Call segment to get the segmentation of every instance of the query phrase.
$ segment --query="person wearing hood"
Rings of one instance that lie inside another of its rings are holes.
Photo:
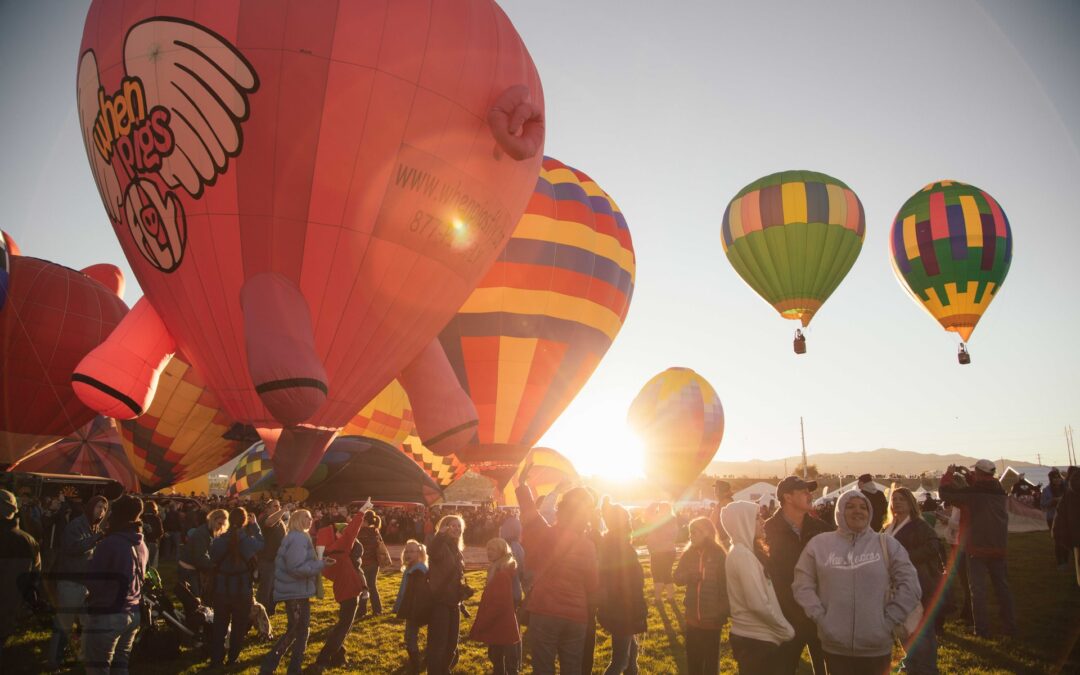
[[[862,493],[870,501],[873,511],[870,524],[872,530],[876,532],[881,531],[888,512],[889,505],[888,500],[884,494],[878,488],[871,473],[861,475],[858,479],[858,488]]]
[[[113,502],[108,517],[108,534],[98,542],[87,567],[87,626],[84,639],[86,672],[91,675],[113,672],[126,673],[133,645],[140,623],[142,592],[149,555],[141,530],[142,501],[132,495],[123,495]]]
[[[8,638],[15,633],[18,620],[26,607],[36,607],[39,601],[41,562],[39,546],[36,540],[19,526],[18,503],[14,494],[7,490],[0,490],[0,607],[4,608],[0,616],[0,664],[3,664],[3,649]]]
[[[839,497],[836,512],[837,531],[817,535],[806,545],[796,566],[793,587],[794,597],[817,627],[829,675],[881,675],[890,671],[894,636],[922,598],[917,573],[902,545],[890,536],[874,532],[870,526],[873,510],[870,501],[860,490],[850,490]]]
[[[717,675],[719,671],[721,631],[730,613],[726,587],[726,553],[719,543],[717,530],[712,520],[705,517],[697,517],[689,523],[690,545],[683,554],[674,573],[675,584],[687,587],[684,600],[685,610],[685,643],[689,675]]]
[[[95,495],[88,500],[83,509],[83,513],[69,522],[63,530],[59,550],[52,571],[56,587],[56,611],[53,631],[46,653],[47,664],[50,670],[58,670],[63,662],[65,651],[77,618],[85,625],[85,609],[88,592],[86,584],[87,567],[97,544],[105,536],[101,526],[105,518],[109,501],[101,495]]]
[[[777,596],[764,564],[767,560],[763,543],[764,533],[764,520],[756,503],[745,501],[733,501],[720,511],[721,522],[731,542],[725,566],[728,597],[731,615],[730,643],[741,675],[771,675],[780,669],[780,645],[794,639],[795,631],[782,612]]]

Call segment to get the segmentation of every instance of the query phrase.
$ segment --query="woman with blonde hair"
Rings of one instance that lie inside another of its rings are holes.
[[[310,598],[316,594],[316,579],[324,568],[334,564],[335,560],[329,557],[319,560],[308,532],[314,520],[309,510],[301,509],[292,513],[288,525],[288,532],[281,543],[275,562],[274,601],[284,601],[287,618],[286,630],[263,659],[260,669],[261,675],[267,675],[275,671],[285,651],[291,647],[292,651],[288,669],[289,675],[299,675],[309,634],[310,622]]]
[[[431,592],[431,613],[427,647],[429,675],[448,675],[456,654],[460,627],[459,604],[471,594],[464,581],[464,561],[463,557],[465,524],[461,515],[451,514],[440,519],[435,536],[429,549],[430,561],[429,583]]]
[[[405,543],[401,556],[402,579],[393,609],[397,617],[405,620],[404,640],[408,656],[408,663],[406,671],[409,675],[418,675],[421,670],[421,657],[418,645],[419,627],[428,623],[430,616],[430,608],[428,582],[428,555],[426,547],[414,538]]]
[[[721,631],[728,618],[729,608],[726,585],[726,554],[719,542],[716,528],[712,521],[704,517],[697,517],[689,523],[690,544],[680,560],[674,574],[675,584],[688,587],[685,594],[686,650],[689,675],[716,675],[719,671],[719,656]]]
[[[200,597],[205,604],[210,606],[214,589],[212,585],[214,566],[209,554],[212,541],[228,532],[228,513],[223,509],[214,509],[207,514],[205,523],[189,530],[179,558],[178,567],[178,579],[180,583],[187,582],[193,594]]]
[[[924,613],[923,620],[915,634],[909,637],[910,642],[906,642],[907,655],[904,661],[905,670],[912,675],[937,675],[937,649],[935,629],[936,619],[934,615],[938,605],[939,589],[943,579],[944,563],[942,557],[943,547],[934,530],[921,516],[921,512],[913,493],[908,488],[898,487],[891,491],[889,513],[882,532],[892,536],[903,546],[918,576]]]
[[[469,638],[488,645],[488,654],[493,666],[493,675],[517,675],[520,665],[520,632],[516,615],[513,593],[513,579],[517,572],[517,563],[512,554],[509,543],[500,537],[489,540],[486,547],[489,564],[486,587],[483,592],[475,620],[469,634]]]

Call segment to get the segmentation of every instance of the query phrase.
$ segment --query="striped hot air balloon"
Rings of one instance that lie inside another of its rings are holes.
[[[236,457],[258,438],[254,432],[234,423],[222,410],[215,395],[208,389],[203,378],[187,361],[183,354],[173,356],[160,377],[152,403],[145,414],[131,420],[119,421],[119,427],[124,450],[146,491],[155,491],[203,475]]]
[[[722,243],[729,262],[748,285],[787,319],[797,320],[806,328],[823,304],[836,289],[858,257],[865,235],[865,218],[862,205],[856,194],[844,183],[825,174],[808,171],[785,171],[766,176],[746,186],[731,200],[723,216]],[[806,351],[800,330],[796,332],[796,353]]]
[[[113,420],[99,415],[70,435],[62,438],[51,445],[26,456],[12,467],[12,471],[70,474],[76,474],[109,478],[117,481],[128,491],[139,492],[139,484],[135,471],[125,455]]]
[[[1013,241],[1010,223],[1001,207],[992,196],[976,187],[956,181],[945,180],[929,184],[905,202],[894,220],[890,236],[890,246],[894,271],[911,296],[946,330],[957,333],[966,342],[1007,276],[1012,261]],[[960,363],[970,362],[964,342],[961,342]]]
[[[644,442],[646,478],[660,486],[675,498],[679,497],[704,470],[718,449],[724,433],[724,414],[721,402],[713,387],[702,377],[691,369],[677,367],[666,370],[648,381],[631,404],[627,421]]]
[[[477,443],[457,453],[470,467],[502,484],[584,385],[617,335],[628,312],[634,286],[636,263],[630,232],[616,202],[587,175],[547,156],[528,207],[499,258],[439,338],[464,390],[471,396],[478,414]]]

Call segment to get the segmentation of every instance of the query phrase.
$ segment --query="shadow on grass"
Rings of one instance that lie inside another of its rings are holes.
[[[679,636],[683,633],[683,618],[679,612],[676,601],[672,598],[671,603],[675,618],[674,623],[664,603],[657,603],[655,607],[663,625],[668,644],[668,652],[677,656],[677,665],[680,675],[688,672],[685,656],[685,651],[680,642]]]

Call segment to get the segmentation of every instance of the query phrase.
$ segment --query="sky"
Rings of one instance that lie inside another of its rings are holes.
[[[545,153],[586,172],[618,202],[633,235],[638,267],[634,296],[624,327],[594,375],[539,443],[567,454],[584,474],[640,471],[640,451],[625,429],[626,409],[647,379],[672,366],[691,367],[711,382],[723,402],[727,426],[716,460],[782,457],[800,452],[799,419],[804,417],[809,454],[891,448],[1059,464],[1066,462],[1064,425],[1080,426],[1080,353],[1070,342],[1080,331],[1080,316],[1072,309],[1080,282],[1080,76],[1080,5],[1069,0],[872,3],[856,2],[681,2],[509,0],[501,4],[527,44],[544,82],[547,122]],[[86,2],[0,2],[0,225],[26,253],[77,268],[99,262],[117,263],[127,274],[129,306],[141,295],[100,204],[78,135],[74,78]],[[783,320],[741,280],[723,255],[719,229],[725,206],[740,188],[763,175],[786,169],[811,169],[837,177],[857,192],[865,208],[867,234],[859,259],[807,331],[809,353],[796,357],[790,346],[795,323]],[[1014,258],[1008,278],[972,337],[970,366],[956,364],[957,336],[947,333],[902,290],[889,261],[888,231],[899,206],[925,184],[942,179],[958,179],[986,190],[1003,206],[1014,231]]]

